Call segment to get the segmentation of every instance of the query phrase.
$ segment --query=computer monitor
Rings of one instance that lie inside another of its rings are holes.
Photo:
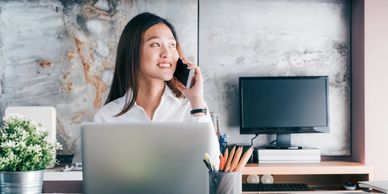
[[[328,90],[328,76],[296,76],[288,77],[282,76],[280,77],[239,77],[239,84],[240,110],[240,134],[277,134],[275,148],[282,148],[291,146],[290,137],[290,133],[310,133],[329,132]]]

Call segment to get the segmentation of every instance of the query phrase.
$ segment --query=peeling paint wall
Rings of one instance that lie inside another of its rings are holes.
[[[330,79],[330,106],[331,132],[326,134],[300,134],[292,136],[293,143],[313,147],[320,147],[324,155],[350,155],[350,97],[349,2],[340,0],[243,0],[238,2],[231,0],[218,1],[208,0],[200,0],[199,38],[197,35],[197,22],[198,4],[197,0],[119,0],[64,0],[52,1],[48,0],[28,1],[0,1],[0,117],[6,107],[13,105],[51,105],[57,109],[57,139],[64,144],[65,152],[79,153],[79,128],[82,122],[91,121],[95,112],[104,103],[112,77],[117,42],[123,28],[130,18],[143,11],[149,11],[167,18],[175,25],[185,53],[195,63],[197,59],[197,40],[199,40],[199,63],[205,76],[205,97],[211,110],[220,116],[222,131],[230,135],[230,143],[248,143],[253,136],[239,135],[238,84],[238,76],[307,75],[328,75]],[[264,135],[254,142],[260,145],[268,142],[273,137]]]
[[[252,0],[244,0],[237,3],[232,0],[225,0],[221,2],[210,0],[201,0],[200,5],[199,60],[205,79],[205,91],[207,103],[214,112],[219,115],[221,123],[221,130],[230,135],[230,142],[249,144],[254,135],[239,135],[239,121],[238,76],[274,76],[323,75],[329,76],[329,101],[330,133],[320,134],[293,134],[291,139],[293,144],[321,148],[321,153],[325,155],[350,155],[350,17],[349,2],[340,0],[264,0],[260,1]],[[254,141],[256,145],[263,145],[273,140],[274,136],[262,135]]]
[[[64,146],[64,153],[80,153],[80,126],[82,122],[91,121],[95,113],[103,104],[107,96],[113,74],[113,69],[115,62],[115,54],[118,40],[125,25],[132,17],[144,11],[155,13],[168,19],[176,28],[183,50],[187,57],[195,61],[197,57],[197,0],[191,0],[183,2],[178,0],[152,1],[131,1],[127,0],[117,1],[110,0],[86,1],[64,0],[58,1],[41,0],[37,1],[0,1],[0,71],[0,101],[1,115],[7,106],[26,105],[45,105],[54,106],[57,111],[57,138]]]

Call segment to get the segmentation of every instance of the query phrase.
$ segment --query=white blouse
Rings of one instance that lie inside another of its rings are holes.
[[[127,112],[115,118],[114,115],[118,114],[123,108],[125,104],[127,96],[126,95],[122,97],[110,102],[102,107],[94,116],[94,122],[118,122],[122,123],[129,122],[208,122],[212,122],[210,115],[211,114],[207,114],[202,116],[194,116],[190,114],[191,109],[192,110],[190,102],[187,98],[177,98],[173,93],[171,89],[166,85],[159,105],[155,111],[152,121],[150,118],[141,106],[139,106],[135,103],[133,107]],[[214,132],[212,138],[212,149],[210,155],[217,169],[218,169],[220,151],[219,146],[218,139],[215,132],[214,128],[212,128]]]
[[[142,107],[137,105],[136,102],[130,110],[124,114],[117,117],[113,116],[117,114],[123,109],[127,96],[122,97],[110,102],[104,106],[95,114],[94,119],[95,122],[212,122],[209,114],[202,116],[194,116],[190,114],[191,109],[192,110],[190,102],[187,98],[177,98],[173,93],[171,89],[166,85],[165,89],[162,95],[161,102],[155,111],[152,121]]]

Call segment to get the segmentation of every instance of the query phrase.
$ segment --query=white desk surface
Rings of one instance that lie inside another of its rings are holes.
[[[81,181],[83,180],[82,171],[72,171],[62,172],[60,168],[54,168],[52,169],[46,169],[44,173],[43,180],[46,181]]]

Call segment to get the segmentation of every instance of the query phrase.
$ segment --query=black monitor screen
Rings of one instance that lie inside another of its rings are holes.
[[[328,128],[328,84],[326,76],[310,77],[300,77],[240,77],[240,134],[271,133],[269,134],[284,133],[323,132],[327,132]]]

